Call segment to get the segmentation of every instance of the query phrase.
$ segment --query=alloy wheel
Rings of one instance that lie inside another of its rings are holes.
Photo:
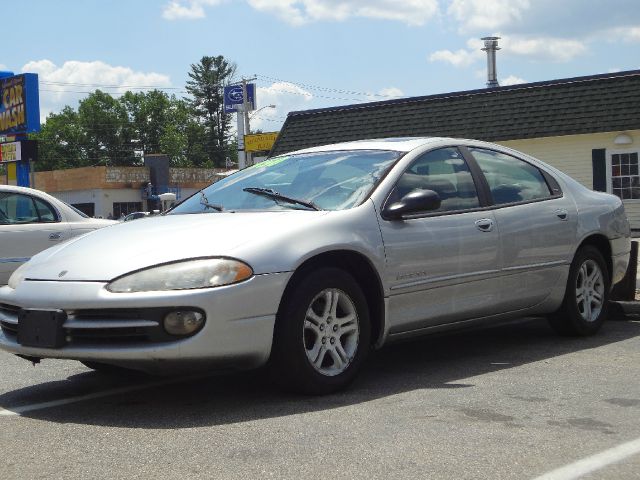
[[[344,291],[334,288],[329,288],[322,291],[313,298],[307,310],[304,322],[303,338],[306,354],[310,364],[317,372],[327,376],[339,375],[347,369],[357,352],[359,337],[359,323],[356,307],[353,301]]]
[[[579,313],[585,321],[590,322],[597,320],[602,309],[605,290],[604,276],[597,262],[592,259],[588,259],[580,267],[576,280],[576,301]]]

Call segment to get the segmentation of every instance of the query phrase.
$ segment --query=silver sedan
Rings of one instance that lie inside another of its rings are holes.
[[[606,319],[609,290],[625,273],[630,253],[630,230],[620,198],[589,190],[561,172],[524,154],[491,143],[445,138],[405,138],[353,142],[309,149],[269,159],[203,189],[164,215],[141,222],[128,222],[98,231],[41,253],[14,273],[7,286],[0,288],[0,348],[31,359],[52,358],[76,359],[95,369],[122,367],[166,374],[185,370],[223,368],[253,368],[268,363],[274,378],[287,387],[310,393],[326,393],[345,387],[355,376],[372,347],[428,333],[534,315],[547,316],[553,328],[564,335],[593,335]]]

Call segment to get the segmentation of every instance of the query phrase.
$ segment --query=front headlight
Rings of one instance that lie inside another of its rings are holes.
[[[188,260],[153,267],[125,275],[113,281],[106,286],[107,290],[114,293],[127,293],[134,292],[180,290],[215,287],[236,283],[250,278],[253,274],[251,267],[241,261],[223,258],[209,258]]]
[[[16,269],[10,277],[8,281],[8,286],[13,289],[16,289],[18,285],[25,279],[26,275],[25,270],[26,272],[26,263],[24,263]]]

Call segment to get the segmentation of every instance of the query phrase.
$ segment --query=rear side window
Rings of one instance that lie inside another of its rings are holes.
[[[470,151],[479,165],[488,183],[495,204],[507,204],[537,200],[550,197],[552,193],[541,171],[534,166],[515,157],[494,151],[470,147]]]

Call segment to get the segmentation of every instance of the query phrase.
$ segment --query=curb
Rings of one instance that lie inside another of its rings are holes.
[[[626,315],[640,315],[640,301],[611,301],[609,306],[610,308],[611,318],[615,320],[626,320]]]

